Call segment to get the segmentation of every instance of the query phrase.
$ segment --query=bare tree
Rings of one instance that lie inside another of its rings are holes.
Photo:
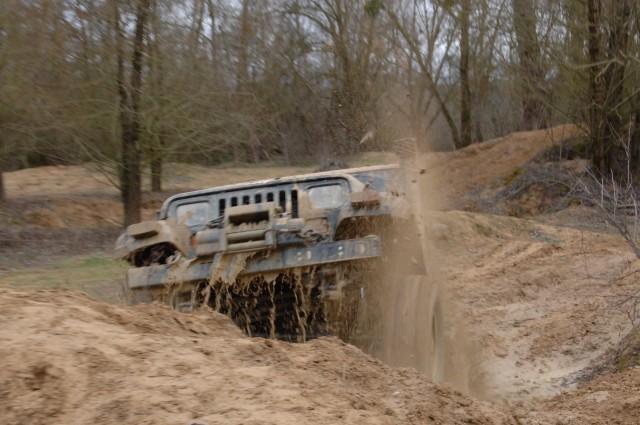
[[[405,80],[408,86],[409,96],[415,99],[417,121],[426,124],[427,129],[443,122],[449,131],[454,148],[461,148],[475,141],[482,141],[484,137],[483,123],[502,122],[504,118],[500,111],[491,110],[487,101],[496,85],[500,85],[500,79],[494,78],[498,65],[499,42],[503,42],[502,29],[505,24],[504,14],[505,4],[504,0],[460,1],[456,2],[444,1],[423,2],[398,0],[385,8],[393,31],[399,35],[398,43],[406,52],[407,62],[411,65]]]
[[[585,203],[595,205],[601,217],[619,233],[631,248],[638,259],[640,259],[640,248],[638,244],[638,220],[640,216],[640,207],[636,194],[636,189],[630,177],[626,179],[626,183],[622,183],[611,176],[607,178],[597,176],[592,172],[588,172],[585,178],[577,179],[577,185]],[[631,160],[630,151],[627,149],[627,170],[631,170]]]
[[[457,123],[448,100],[448,94],[443,92],[439,82],[444,65],[444,61],[434,65],[435,59],[435,51],[437,47],[444,51],[444,56],[448,56],[453,42],[453,38],[443,39],[442,34],[444,23],[444,13],[441,8],[434,6],[431,12],[425,3],[419,20],[413,12],[410,17],[401,15],[404,11],[402,7],[397,11],[389,7],[385,8],[390,20],[392,27],[401,37],[406,46],[410,56],[415,63],[419,70],[418,84],[423,85],[429,96],[429,100],[425,102],[419,100],[419,109],[423,115],[417,119],[433,122],[440,114],[448,125],[455,148],[462,147],[462,144]],[[431,106],[434,101],[437,112],[431,120],[426,116]],[[429,34],[426,40],[422,39],[421,34]],[[423,90],[419,90],[419,96],[423,96]],[[431,28],[424,28],[428,23]],[[422,42],[428,43],[425,47]]]
[[[140,193],[138,173],[150,166],[153,190],[161,190],[162,159],[215,165],[223,162],[304,161],[311,156],[343,157],[365,147],[377,148],[408,128],[423,140],[434,133],[441,149],[457,148],[523,128],[534,128],[558,122],[581,122],[592,137],[590,154],[598,169],[619,168],[623,135],[631,134],[632,163],[640,162],[640,81],[638,3],[631,0],[587,0],[578,3],[565,0],[457,0],[260,0],[14,0],[0,14],[0,54],[11,66],[3,68],[0,102],[0,137],[5,144],[5,172],[18,166],[94,161],[113,176],[119,176],[124,201],[136,211],[134,198]],[[375,133],[372,144],[359,145],[362,136]]]
[[[334,156],[353,154],[364,134],[373,129],[377,122],[375,105],[380,93],[378,85],[385,45],[381,41],[378,29],[381,17],[382,5],[381,1],[305,0],[294,10],[310,27],[316,45],[321,46],[315,53],[326,59],[327,67],[324,81],[318,83],[330,83],[327,123]]]
[[[630,0],[619,0],[611,2],[610,21],[607,55],[608,64],[605,70],[604,78],[607,94],[604,105],[605,115],[604,138],[603,142],[607,145],[605,160],[605,168],[598,167],[601,173],[611,170],[620,177],[624,177],[626,173],[625,148],[622,141],[626,139],[625,127],[635,116],[625,104],[629,105],[632,99],[625,94],[628,66],[630,31],[632,27]],[[633,162],[634,174],[640,168],[639,159],[635,154],[639,149],[635,145],[631,150],[634,154]]]
[[[635,36],[638,37],[638,29],[634,24],[638,18],[638,6],[629,0],[611,1],[604,3],[600,0],[587,0],[589,65],[589,93],[590,101],[589,125],[591,141],[591,153],[593,165],[601,176],[607,176],[613,173],[615,179],[625,179],[627,175],[626,151],[630,152],[633,175],[637,176],[640,166],[639,146],[633,137],[628,141],[633,144],[629,148],[624,147],[629,125],[634,123],[637,113],[634,109],[639,95],[638,90],[628,89],[638,83],[634,70],[628,68],[630,63],[629,43],[632,38],[631,32],[635,27]],[[640,70],[636,63],[635,71]]]
[[[8,22],[6,11],[5,13],[0,14],[0,80],[0,93],[4,93],[6,82],[4,82],[4,71],[6,63],[6,56],[7,40],[5,27]],[[5,189],[3,176],[4,168],[3,162],[0,158],[0,202],[4,202],[5,198]],[[0,134],[0,152],[4,152],[4,139],[3,134]]]
[[[120,187],[124,208],[124,225],[140,222],[141,218],[141,204],[142,188],[141,181],[140,114],[140,100],[143,81],[142,73],[143,69],[144,39],[145,30],[150,9],[150,0],[137,0],[135,14],[135,27],[133,37],[133,45],[129,64],[127,64],[126,51],[124,46],[126,37],[121,19],[120,6],[116,0],[115,4],[115,26],[117,41],[117,83],[119,98],[119,117],[121,129],[121,154]],[[127,72],[128,65],[131,71]]]
[[[459,67],[460,79],[460,141],[459,146],[463,147],[471,144],[472,140],[471,98],[470,80],[469,71],[469,62],[470,50],[469,41],[470,19],[471,7],[470,0],[462,0],[458,18],[458,23],[460,30],[460,63]]]
[[[602,57],[601,34],[602,15],[601,10],[601,0],[587,0],[588,49],[589,71],[589,94],[590,98],[589,115],[589,123],[593,164],[599,170],[601,174],[606,173],[605,156],[605,144],[601,124],[605,120],[602,111],[602,106],[604,102],[604,88],[603,81],[600,77],[602,70],[602,66],[601,61]]]
[[[523,125],[525,130],[534,130],[547,127],[543,97],[547,96],[543,88],[544,72],[541,64],[540,49],[536,27],[537,23],[535,3],[528,0],[511,0],[513,12],[513,23],[516,40],[519,63],[519,73],[521,84],[523,115]]]
[[[157,96],[155,100],[156,104],[154,110],[158,112],[154,116],[153,122],[146,124],[153,129],[147,128],[147,141],[150,146],[146,151],[149,160],[151,180],[151,190],[154,192],[161,192],[162,188],[163,158],[166,153],[164,148],[165,144],[165,133],[164,112],[160,110],[168,107],[161,97]],[[157,0],[152,0],[152,9],[156,12],[151,14],[146,39],[149,75],[148,74],[149,86],[149,90],[152,96],[157,95],[164,92],[164,58],[162,54],[162,41],[163,35],[160,26],[160,20],[157,11],[158,7]]]

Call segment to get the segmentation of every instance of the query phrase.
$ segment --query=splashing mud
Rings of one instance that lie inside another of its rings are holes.
[[[238,326],[249,336],[259,336],[295,342],[303,342],[320,336],[335,335],[348,342],[359,341],[358,346],[365,347],[373,347],[376,343],[376,338],[370,338],[372,322],[358,319],[368,314],[365,298],[371,293],[374,267],[372,263],[363,262],[357,265],[297,268],[287,272],[256,276],[232,276],[232,284],[214,271],[206,286],[200,289],[205,303],[216,311],[231,317]],[[222,258],[221,263],[232,262],[237,260]]]
[[[300,268],[283,273],[255,276],[244,276],[240,274],[250,254],[236,254],[220,258],[208,282],[199,288],[204,304],[230,317],[246,335],[296,342],[304,342],[321,336],[334,335],[393,366],[413,367],[437,382],[446,381],[459,390],[477,395],[482,392],[480,361],[467,337],[459,315],[454,314],[435,267],[420,263],[421,253],[415,243],[410,243],[406,230],[414,228],[412,223],[405,223],[399,228],[389,227],[390,234],[384,235],[386,255],[381,259],[341,264],[332,266]],[[417,273],[407,275],[408,270]]]

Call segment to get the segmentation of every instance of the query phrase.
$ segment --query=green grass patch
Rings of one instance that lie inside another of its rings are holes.
[[[88,256],[69,260],[58,264],[41,267],[31,267],[8,271],[0,272],[0,284],[19,288],[40,289],[62,289],[82,291],[91,293],[115,286],[124,279],[127,267],[125,262],[112,260],[106,257],[94,256]]]

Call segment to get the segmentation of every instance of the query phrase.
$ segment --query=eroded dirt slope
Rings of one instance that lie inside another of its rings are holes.
[[[424,177],[427,190],[426,196],[436,208],[476,209],[468,195],[494,184],[503,178],[511,178],[520,171],[520,167],[533,159],[543,151],[579,135],[581,131],[574,125],[561,125],[549,129],[509,134],[503,137],[470,146],[453,152],[424,154],[421,158],[421,164],[425,171]]]
[[[447,289],[468,329],[483,353],[482,362],[487,394],[509,402],[531,400],[535,397],[547,397],[572,388],[592,373],[591,365],[607,360],[603,358],[631,329],[632,304],[621,304],[636,288],[635,276],[640,264],[619,236],[545,225],[535,221],[462,212],[432,213],[431,220],[439,232],[436,246],[442,259],[442,273]]]
[[[322,338],[306,344],[293,344],[243,336],[228,318],[209,311],[183,315],[160,305],[125,307],[104,304],[77,293],[0,289],[0,357],[4,360],[0,373],[0,422],[7,424],[264,424],[368,423],[373,424],[435,423],[516,424],[510,414],[501,408],[471,399],[445,387],[436,386],[412,369],[393,369],[334,338]]]

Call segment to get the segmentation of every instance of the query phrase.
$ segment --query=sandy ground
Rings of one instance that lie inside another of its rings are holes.
[[[534,221],[459,212],[433,214],[432,221],[447,227],[437,246],[443,262],[446,285],[475,341],[482,349],[487,396],[496,397],[510,403],[550,396],[574,387],[588,373],[587,368],[597,359],[604,356],[631,328],[628,307],[616,305],[636,288],[635,274],[640,264],[619,237],[544,225]]]
[[[0,354],[6,366],[0,370],[0,422],[9,424],[90,423],[113,424],[315,423],[634,424],[640,423],[640,373],[637,368],[615,373],[611,365],[620,343],[639,319],[629,296],[637,291],[640,263],[621,239],[588,208],[576,206],[552,215],[518,218],[449,210],[428,212],[428,232],[433,242],[432,262],[449,302],[450,340],[459,340],[456,368],[472,368],[473,385],[433,384],[414,370],[390,367],[335,338],[323,338],[302,345],[244,337],[228,319],[207,311],[184,315],[158,305],[128,307],[105,304],[77,293],[0,288]],[[36,215],[19,216],[8,207],[3,209],[2,223],[7,229],[115,226],[109,208],[118,208],[115,192],[100,189],[104,183],[90,183],[84,169],[96,180],[94,171],[84,167],[54,167],[7,174],[8,194],[28,212],[39,212],[42,220]],[[501,179],[546,148],[577,133],[574,127],[563,126],[547,131],[520,133],[453,153],[428,155],[423,158],[432,206],[454,205],[468,194]],[[189,170],[176,165],[183,172],[166,186],[176,190],[191,185]],[[234,171],[223,178],[249,180],[254,175],[233,176]],[[37,203],[43,190],[52,198],[46,203]],[[159,201],[150,198],[148,211]],[[470,392],[463,396],[456,388]]]
[[[208,311],[185,315],[160,305],[124,307],[106,305],[82,295],[60,292],[28,292],[0,289],[0,353],[4,364],[0,371],[0,416],[5,424],[271,424],[366,423],[373,424],[436,423],[516,424],[507,410],[469,398],[449,388],[436,386],[413,369],[393,369],[334,338],[322,338],[303,345],[245,337],[227,317]]]

